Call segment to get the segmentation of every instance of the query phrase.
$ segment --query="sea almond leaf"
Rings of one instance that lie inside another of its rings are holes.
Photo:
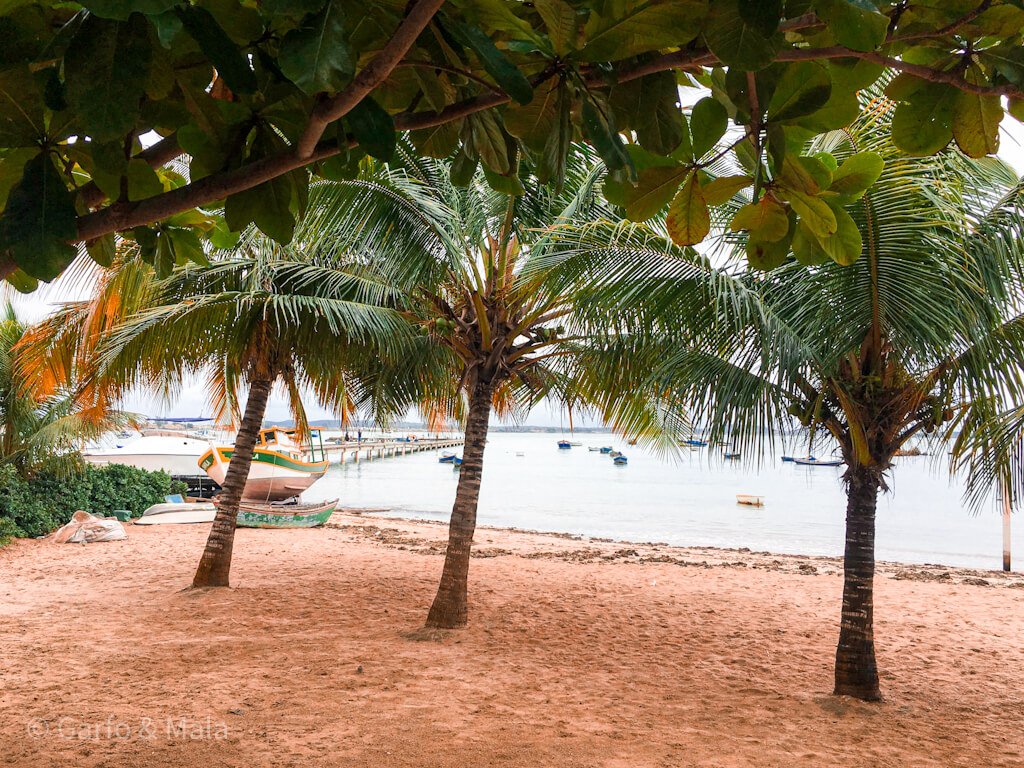
[[[700,189],[695,172],[691,173],[670,203],[666,224],[667,229],[674,242],[679,245],[694,245],[702,241],[710,231],[710,215],[708,207]]]

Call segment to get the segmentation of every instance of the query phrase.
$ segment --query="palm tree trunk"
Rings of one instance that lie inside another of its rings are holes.
[[[193,588],[229,586],[229,576],[239,503],[249,474],[254,448],[258,439],[274,377],[256,378],[251,383],[244,414],[235,442],[232,455],[218,499],[217,512],[202,556],[192,584]]]
[[[466,426],[463,460],[449,527],[449,539],[440,584],[426,620],[426,627],[447,629],[466,626],[468,613],[468,574],[472,543],[475,530],[484,452],[491,408],[491,385],[478,383],[472,392]]]
[[[847,494],[848,498],[844,568],[844,584],[840,634],[836,655],[834,695],[850,695],[868,701],[881,700],[873,637],[873,590],[876,504],[880,483],[876,472],[870,468],[854,466],[847,473]]]

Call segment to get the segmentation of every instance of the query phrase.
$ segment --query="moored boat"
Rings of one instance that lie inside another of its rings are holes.
[[[608,453],[608,454],[612,459],[617,458],[622,456],[623,454],[622,453],[618,451],[613,450]]]
[[[621,454],[619,454],[613,457],[613,464],[617,466],[623,466],[627,464],[628,460],[626,456]]]
[[[591,446],[589,448],[588,446],[588,451],[593,452],[598,452],[603,450],[599,447]]]
[[[336,508],[338,499],[325,502],[304,504],[262,504],[247,502],[240,502],[237,520],[238,527],[261,528],[310,528],[324,525]]]
[[[764,497],[762,496],[750,494],[736,494],[736,503],[745,506],[764,507]]]
[[[613,447],[606,446],[604,447],[599,448],[599,452],[603,454],[609,454],[613,451]]]
[[[572,443],[566,440],[559,440],[557,444],[559,449],[569,449],[572,447]]]
[[[82,455],[84,460],[96,466],[118,464],[130,466],[149,471],[163,471],[174,476],[199,475],[197,464],[200,458],[209,447],[209,443],[184,436],[148,435],[114,448],[97,448],[84,451]]]
[[[707,442],[699,439],[692,438],[681,441],[681,445],[691,447],[705,447],[709,444]]]
[[[726,460],[740,460],[741,456],[740,452],[728,451],[723,452],[723,458]]]
[[[456,458],[456,454],[451,452],[446,452],[441,455],[438,460],[439,463],[453,463]]]
[[[320,428],[310,428],[310,444],[306,449],[295,441],[296,430],[277,427],[261,429],[258,444],[254,449],[251,466],[242,497],[246,501],[281,501],[298,496],[326,473],[328,467]],[[199,466],[216,482],[222,486],[234,450],[233,446],[218,446],[209,448],[199,459]]]
[[[840,466],[846,462],[840,459],[826,460],[828,459],[817,459],[813,457],[807,457],[805,458],[794,458],[793,463],[803,466],[812,466],[835,467]]]

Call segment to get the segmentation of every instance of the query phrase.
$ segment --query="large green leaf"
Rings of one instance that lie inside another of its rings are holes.
[[[860,152],[849,157],[840,165],[833,175],[831,184],[828,190],[837,194],[843,203],[847,204],[860,198],[881,175],[884,169],[884,161],[881,156],[873,152]]]
[[[48,153],[40,153],[25,164],[21,180],[9,192],[5,208],[0,219],[0,251],[7,250],[17,265],[29,275],[47,281],[56,278],[77,254],[76,248],[68,243],[77,237],[76,214],[73,196]]]
[[[837,227],[836,215],[830,206],[822,199],[796,190],[784,189],[783,192],[794,210],[811,231],[820,237],[826,237],[835,234]]]
[[[36,145],[44,135],[43,110],[43,96],[38,82],[33,76],[28,66],[22,65],[0,71],[0,146],[7,148],[14,147],[27,147]]]
[[[730,228],[733,232],[744,231],[749,231],[752,238],[767,242],[774,242],[783,238],[789,230],[789,220],[786,209],[777,200],[766,194],[758,203],[750,203],[740,208],[731,221]]]
[[[753,178],[749,176],[722,176],[702,185],[702,193],[707,203],[712,206],[724,204],[730,200],[740,191],[753,183]]]
[[[666,227],[674,242],[680,245],[694,245],[702,241],[710,232],[710,214],[707,204],[702,195],[697,179],[697,173],[693,171],[670,203],[666,223]]]
[[[605,163],[609,170],[618,170],[628,167],[632,170],[632,162],[613,122],[609,107],[605,104],[591,99],[584,100],[582,111],[583,124],[589,139]]]
[[[903,151],[916,156],[932,155],[947,146],[953,137],[952,123],[956,92],[951,88],[937,84],[926,84],[914,91],[909,102],[899,104],[893,117],[892,126],[892,141]]]
[[[477,26],[462,23],[454,26],[464,43],[476,53],[485,69],[500,87],[506,91],[513,99],[521,104],[528,104],[533,96],[533,89],[528,79],[504,53],[497,48],[489,36]]]
[[[504,124],[507,131],[522,140],[525,146],[535,151],[542,151],[552,130],[554,131],[558,116],[558,106],[560,95],[560,82],[558,78],[552,78],[534,88],[532,99],[525,105],[512,105],[504,112]]]
[[[669,47],[682,47],[697,35],[708,8],[707,0],[648,0],[648,2],[624,3],[604,3],[600,13],[596,10],[592,12],[584,30],[587,42],[579,54],[579,58],[587,62],[622,60],[644,52]]]
[[[726,65],[744,70],[757,70],[767,66],[773,61],[778,51],[779,35],[765,35],[758,23],[751,23],[741,11],[741,5],[749,0],[716,0],[711,5],[708,20],[704,30],[704,39],[711,51]]]
[[[675,77],[669,72],[661,72],[642,77],[613,87],[609,96],[609,102],[616,116],[616,124],[621,128],[633,128],[642,147],[658,154],[669,154],[679,146],[684,136],[683,116],[678,105],[678,88]]]
[[[337,92],[347,84],[354,72],[354,65],[347,41],[348,36],[341,0],[329,0],[319,12],[305,17],[300,25],[286,34],[281,42],[278,63],[282,73],[306,93],[311,95],[320,92]]]
[[[952,131],[957,144],[967,156],[978,158],[995,153],[999,147],[999,126],[1004,113],[999,95],[983,95],[961,91],[956,93],[952,119]]]
[[[429,128],[412,131],[409,135],[415,147],[426,156],[441,159],[448,158],[459,146],[459,134],[461,126],[458,122],[450,122]]]
[[[577,16],[575,9],[564,0],[534,0],[534,6],[544,22],[545,28],[556,53],[563,56],[576,48],[578,43]]]
[[[346,116],[345,121],[362,148],[370,155],[384,161],[390,160],[394,152],[396,141],[396,134],[393,117],[369,96],[365,96]]]
[[[127,21],[119,22],[91,16],[84,21],[72,40],[65,56],[64,68],[67,100],[77,113],[80,126],[87,135],[99,140],[122,138],[135,127],[139,112],[139,104],[145,92],[151,53],[145,17],[134,13]]]
[[[728,125],[728,114],[725,108],[715,99],[711,97],[704,97],[695,104],[692,110],[690,120],[690,133],[694,158],[699,158],[712,149],[726,132]]]
[[[509,155],[509,144],[504,131],[494,112],[480,112],[468,117],[463,132],[464,144],[469,151],[493,172],[502,175],[507,174],[511,167],[511,159]]]
[[[240,231],[252,223],[269,237],[282,244],[288,244],[293,237],[298,203],[291,175],[276,177],[250,189],[229,196],[225,202],[224,212],[225,220],[232,231]]]
[[[251,94],[257,90],[256,77],[246,56],[220,25],[210,12],[198,6],[186,5],[175,10],[185,29],[216,68],[219,75],[233,92],[239,94]]]
[[[848,266],[855,262],[861,255],[863,244],[860,230],[848,212],[840,206],[833,206],[833,212],[837,223],[835,232],[827,236],[818,236],[818,240],[823,250],[837,263],[844,266]]]
[[[612,188],[611,197],[616,198],[613,202],[622,206],[632,221],[644,221],[659,213],[674,197],[680,184],[688,175],[689,169],[682,166],[656,166],[640,170],[636,185],[625,182],[606,181],[606,189]]]
[[[795,62],[787,65],[777,83],[770,99],[767,110],[767,119],[772,122],[785,122],[811,114],[827,104],[832,93],[832,84],[830,75],[826,66],[818,62]]]
[[[857,51],[872,51],[879,47],[885,39],[889,24],[889,17],[881,13],[874,4],[857,0],[818,0],[815,5],[815,9],[819,16],[827,23],[829,30],[839,44]]]

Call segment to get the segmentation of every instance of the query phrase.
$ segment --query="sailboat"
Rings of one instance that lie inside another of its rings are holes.
[[[329,466],[323,444],[322,433],[319,428],[309,428],[309,445],[305,447],[296,442],[297,431],[274,426],[260,430],[258,443],[254,449],[249,474],[242,495],[242,500],[264,502],[285,500],[299,495],[325,474]],[[234,450],[234,446],[212,446],[200,457],[198,465],[216,482],[222,486]]]

